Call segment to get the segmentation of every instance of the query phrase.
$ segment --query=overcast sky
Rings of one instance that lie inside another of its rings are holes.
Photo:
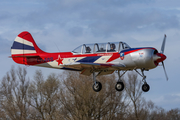
[[[48,52],[71,51],[80,45],[86,43],[95,43],[124,41],[132,47],[154,47],[160,50],[164,34],[167,34],[167,40],[165,50],[166,58],[165,63],[166,69],[169,77],[169,81],[166,80],[162,66],[157,67],[157,68],[144,73],[147,75],[147,81],[151,88],[149,92],[142,95],[148,100],[152,100],[155,104],[168,110],[172,108],[180,107],[180,81],[179,77],[180,73],[179,69],[180,67],[180,25],[180,0],[100,0],[31,0],[27,1],[23,0],[0,0],[0,50],[1,60],[0,64],[1,68],[0,77],[1,78],[9,71],[12,65],[16,66],[24,66],[14,63],[12,59],[7,57],[11,55],[10,50],[12,44],[16,36],[23,31],[28,31],[31,33],[39,47],[43,50]],[[54,73],[62,72],[62,70],[53,69],[36,67],[26,67],[30,76],[34,74],[34,71],[40,69],[45,73],[49,73],[56,72]]]

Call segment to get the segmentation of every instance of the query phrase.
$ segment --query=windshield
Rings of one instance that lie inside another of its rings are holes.
[[[75,53],[82,53],[82,45],[78,47],[71,52]]]

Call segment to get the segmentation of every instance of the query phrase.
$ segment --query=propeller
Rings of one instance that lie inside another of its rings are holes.
[[[166,72],[165,66],[163,61],[167,58],[166,57],[164,54],[165,45],[166,39],[166,35],[164,35],[164,37],[161,48],[161,52],[159,54],[157,50],[155,51],[154,52],[153,58],[155,65],[158,65],[161,61],[165,74],[166,78],[168,81],[168,76]]]
[[[168,76],[165,69],[164,62],[162,62],[163,67],[165,74],[165,75],[168,82]]]
[[[166,33],[164,36],[163,42],[161,48],[161,52],[159,53],[162,53],[163,55],[165,46],[166,38]]]
[[[163,42],[161,48],[161,52],[159,53],[163,54],[164,52],[166,39],[166,33],[164,36]],[[168,80],[168,76],[165,68],[164,62],[162,60],[162,64],[165,74],[167,80]]]

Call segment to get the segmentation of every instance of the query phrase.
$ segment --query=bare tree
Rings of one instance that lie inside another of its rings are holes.
[[[129,72],[127,78],[128,80],[126,82],[126,88],[125,86],[126,92],[132,102],[133,106],[133,109],[130,109],[130,113],[134,112],[134,116],[131,117],[136,118],[136,120],[139,120],[139,116],[141,112],[142,108],[141,110],[141,104],[143,104],[143,100],[142,102],[141,97],[142,95],[141,84],[142,86],[141,81],[138,80],[138,78],[137,74],[136,74],[133,72]]]
[[[166,120],[166,113],[164,109],[160,107],[155,106],[153,102],[151,101],[146,101],[142,96],[142,92],[141,87],[142,85],[141,80],[138,79],[137,74],[133,73],[135,72],[130,72],[127,77],[128,80],[126,82],[126,93],[128,94],[129,98],[130,99],[132,104],[129,105],[127,111],[129,111],[129,114],[127,118],[129,120],[133,119],[140,120],[146,120],[144,119],[151,120]]]
[[[148,117],[149,119],[150,120],[169,120],[167,119],[166,118],[166,112],[163,108],[155,106],[153,110],[151,112]]]
[[[167,112],[167,114],[166,119],[169,120],[180,120],[180,109],[178,108],[174,109],[172,109]]]
[[[99,80],[103,80],[101,82],[104,84],[102,90],[98,93],[94,92],[92,89],[92,85],[93,81],[92,80],[92,76],[88,77],[87,76],[83,76],[75,72],[66,72],[64,78],[63,83],[61,87],[61,94],[59,99],[63,105],[65,115],[64,117],[65,119],[76,120],[89,120],[94,119],[101,120],[99,119],[108,120],[116,119],[117,115],[123,117],[125,109],[127,106],[125,101],[126,97],[124,93],[115,91],[115,77],[114,75],[98,77]]]
[[[0,93],[1,109],[5,115],[5,116],[7,119],[18,120],[24,120],[28,119],[29,106],[27,102],[27,90],[29,86],[29,81],[26,77],[27,73],[25,68],[23,68],[19,67],[16,71],[12,66],[12,69],[4,76],[2,80],[0,89]]]
[[[59,91],[59,81],[58,77],[54,74],[49,75],[47,79],[45,81],[44,79],[41,71],[36,71],[34,78],[35,79],[30,86],[28,91],[29,95],[29,98],[28,103],[33,107],[34,111],[37,111],[37,113],[32,113],[31,118],[36,119],[51,120],[56,119],[56,118],[55,114],[57,109],[59,108],[57,99]]]

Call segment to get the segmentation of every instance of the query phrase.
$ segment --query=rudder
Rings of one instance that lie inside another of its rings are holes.
[[[36,44],[33,38],[29,32],[25,31],[23,32],[21,32],[16,38],[11,48],[11,54],[14,55],[21,55],[19,54],[23,55],[26,54],[39,53],[43,53],[45,52],[41,50]]]

